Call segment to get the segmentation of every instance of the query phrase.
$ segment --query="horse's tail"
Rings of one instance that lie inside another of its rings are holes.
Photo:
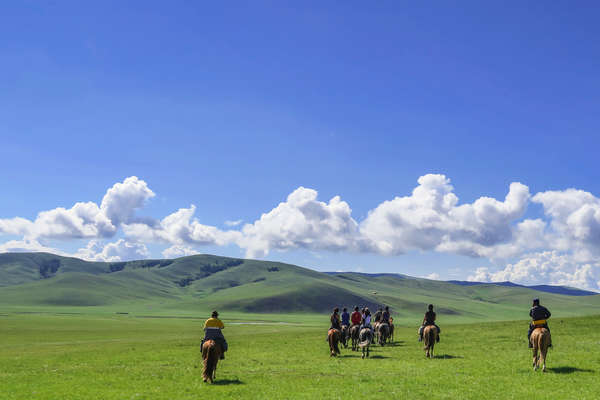
[[[204,381],[208,380],[212,381],[219,357],[219,351],[218,346],[216,342],[212,340],[207,340],[204,344],[202,348],[202,356],[204,361],[203,376]]]
[[[543,365],[545,364],[545,360],[549,346],[550,342],[550,332],[546,329],[542,329],[541,333],[538,337],[538,343],[537,343],[539,354],[539,365]]]

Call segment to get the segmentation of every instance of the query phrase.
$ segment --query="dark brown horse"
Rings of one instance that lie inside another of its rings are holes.
[[[208,340],[204,342],[202,347],[203,369],[202,373],[204,382],[210,381],[211,384],[216,378],[216,374],[217,364],[219,359],[221,355],[221,349],[220,345],[213,340]]]
[[[390,329],[388,324],[386,323],[380,323],[378,326],[377,333],[378,343],[382,346],[384,346],[389,336],[389,331]]]
[[[342,325],[341,334],[340,340],[345,349],[346,348],[348,347],[348,339],[350,338],[349,333],[350,330],[348,325]]]
[[[541,365],[543,373],[546,371],[546,366],[545,364],[547,352],[551,339],[550,333],[547,328],[540,327],[536,327],[533,331],[530,337],[530,341],[533,347],[533,368],[535,372]]]
[[[360,325],[352,325],[350,329],[350,337],[352,341],[352,350],[357,352],[358,348],[359,338],[360,329]]]
[[[423,334],[425,345],[424,349],[426,352],[426,357],[430,358],[434,358],[434,347],[437,337],[438,333],[437,328],[433,325],[428,325],[423,329]]]
[[[330,329],[328,332],[328,340],[330,351],[330,357],[334,357],[341,353],[340,352],[338,344],[340,340],[341,333],[339,330],[335,329]]]

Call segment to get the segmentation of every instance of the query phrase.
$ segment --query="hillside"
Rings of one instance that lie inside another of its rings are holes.
[[[526,287],[483,284],[468,286],[391,274],[326,273],[282,263],[221,257],[209,255],[198,255],[168,260],[145,260],[113,263],[91,262],[44,253],[0,253],[0,309],[19,307],[34,310],[50,307],[73,308],[90,307],[109,311],[195,314],[216,308],[245,313],[324,313],[336,306],[368,305],[371,309],[382,304],[389,305],[399,319],[413,320],[419,318],[427,303],[434,303],[440,316],[455,321],[525,319],[532,297],[540,297],[556,316],[588,315],[598,313],[600,295],[575,297],[537,291]]]
[[[509,281],[499,282],[482,282],[468,281],[450,280],[449,283],[465,286],[488,285],[494,285],[514,287],[519,287],[528,288],[542,292],[559,294],[571,296],[584,296],[597,295],[598,293],[586,290],[566,286],[552,285],[537,285],[527,286],[513,283]]]

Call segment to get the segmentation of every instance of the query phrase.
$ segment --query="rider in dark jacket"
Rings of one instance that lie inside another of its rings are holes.
[[[529,326],[528,335],[529,348],[532,348],[530,337],[533,331],[537,327],[541,327],[546,328],[550,333],[550,330],[546,321],[551,315],[550,311],[545,307],[540,305],[540,302],[538,298],[533,300],[533,305],[530,310],[529,314],[532,319],[532,321]],[[543,323],[539,323],[533,324],[537,321],[539,322],[544,321]],[[549,347],[552,347],[552,343],[550,343]]]
[[[333,311],[333,313],[330,317],[331,325],[330,329],[336,329],[341,331],[341,326],[339,314],[339,308],[336,307]]]
[[[388,324],[389,326],[390,322],[390,315],[389,306],[386,306],[382,314],[382,322]]]
[[[433,325],[437,328],[438,334],[435,341],[439,342],[439,334],[441,333],[441,329],[439,327],[435,322],[436,318],[436,314],[433,310],[433,305],[429,303],[428,307],[428,311],[425,313],[422,325],[419,329],[418,334],[419,332],[419,341],[423,341],[423,331],[426,325]]]

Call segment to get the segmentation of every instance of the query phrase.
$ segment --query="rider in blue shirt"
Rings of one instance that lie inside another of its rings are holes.
[[[341,323],[342,327],[343,325],[350,326],[350,315],[348,312],[346,307],[344,307],[341,316]]]

